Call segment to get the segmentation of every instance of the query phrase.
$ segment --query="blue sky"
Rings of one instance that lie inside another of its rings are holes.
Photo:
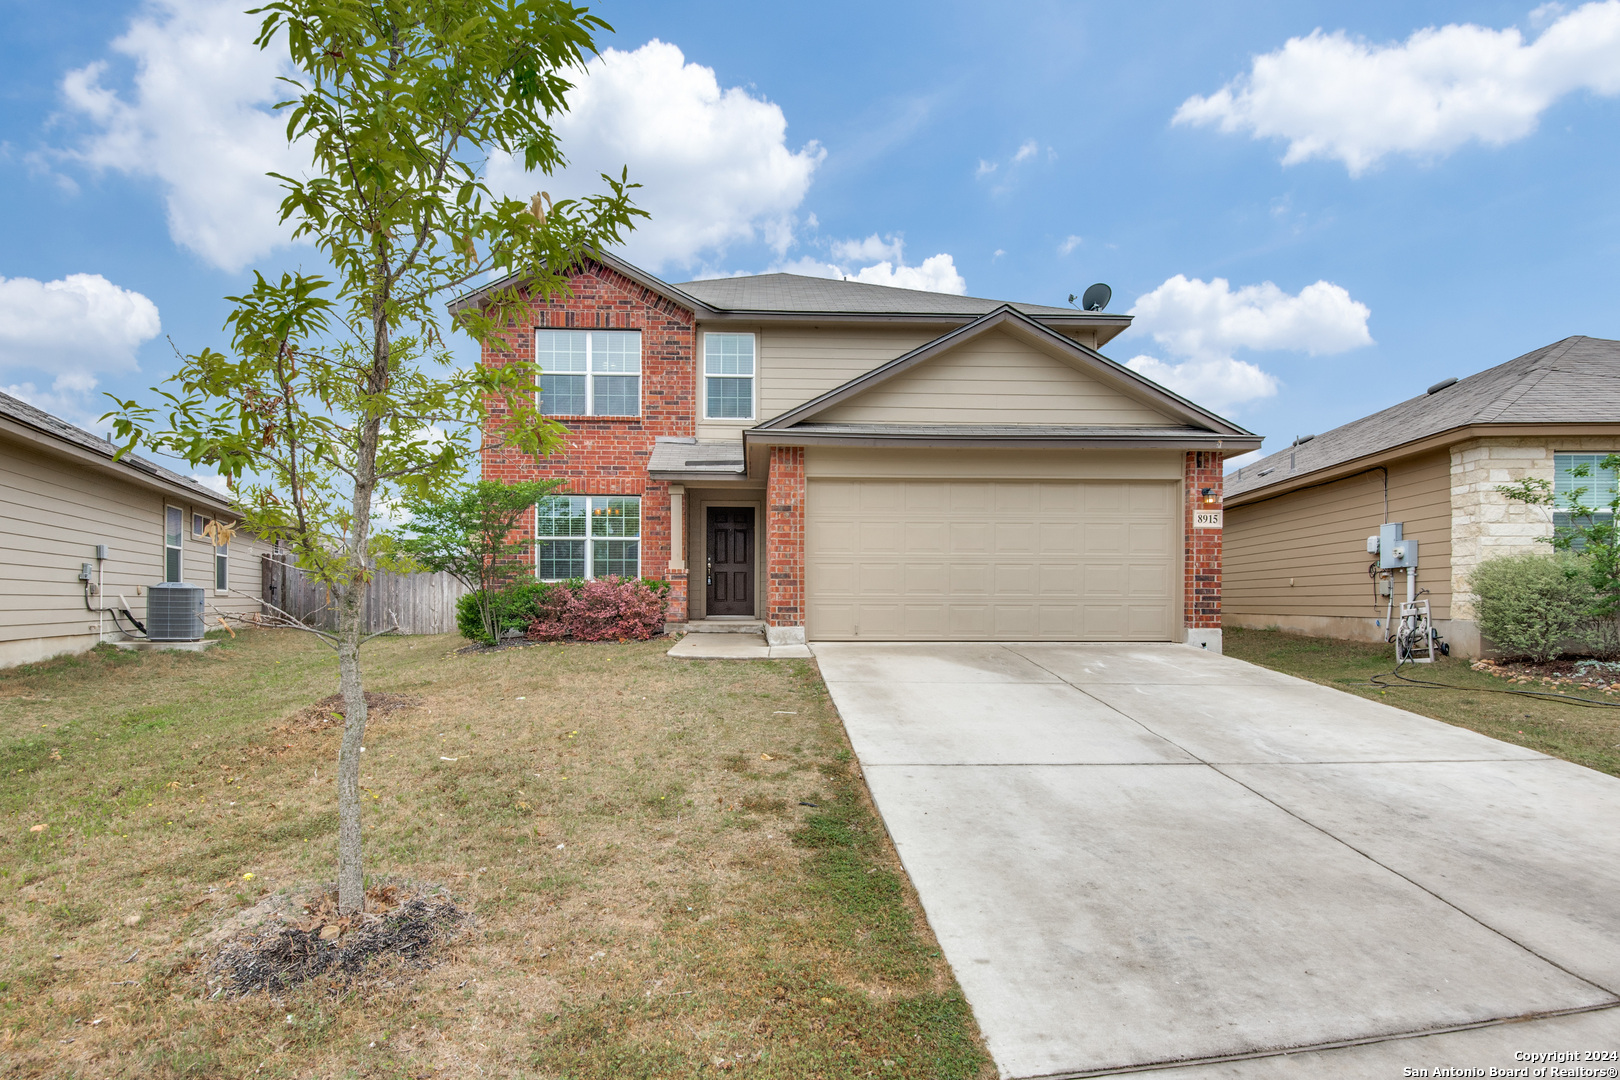
[[[668,279],[785,268],[1058,305],[1096,280],[1114,287],[1112,310],[1136,312],[1137,327],[1105,351],[1268,436],[1268,450],[1413,395],[1445,376],[1470,374],[1572,333],[1620,339],[1620,0],[1588,4],[852,4],[606,3],[595,9],[616,26],[561,129],[574,166],[564,177],[532,178],[496,161],[491,176],[511,193],[580,194],[597,170],[628,164],[655,216],[625,254]],[[240,4],[10,1],[0,8],[0,385],[81,423],[101,413],[100,393],[140,393],[175,368],[174,351],[221,345],[225,301],[257,269],[317,264],[309,250],[285,245],[270,213],[277,196],[259,174],[290,160],[262,106],[273,97],[274,62],[249,48]]]

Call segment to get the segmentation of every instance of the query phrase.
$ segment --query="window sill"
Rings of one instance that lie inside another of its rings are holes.
[[[642,414],[613,415],[555,414],[542,414],[547,420],[564,421],[639,421],[643,419]]]

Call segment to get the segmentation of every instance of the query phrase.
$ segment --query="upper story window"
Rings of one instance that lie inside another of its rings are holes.
[[[1610,523],[1612,512],[1610,505],[1618,491],[1616,470],[1603,468],[1603,461],[1611,455],[1607,453],[1554,453],[1554,528],[1567,529],[1573,526],[1587,526]],[[1570,508],[1578,504],[1591,515],[1578,513]],[[1577,539],[1574,546],[1577,550],[1584,545]]]
[[[541,370],[541,413],[550,416],[640,416],[640,331],[540,330],[536,331],[535,360]]]
[[[754,392],[756,365],[754,334],[741,333],[710,333],[704,335],[705,418],[714,419],[751,419],[754,415]]]

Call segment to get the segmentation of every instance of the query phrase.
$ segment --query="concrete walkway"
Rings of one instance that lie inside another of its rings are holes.
[[[877,804],[1004,1077],[1083,1076],[1186,1063],[1161,1075],[1183,1077],[1396,1077],[1406,1068],[1521,1066],[1516,1051],[1620,1049],[1620,780],[1429,719],[1183,645],[826,644],[814,650]]]

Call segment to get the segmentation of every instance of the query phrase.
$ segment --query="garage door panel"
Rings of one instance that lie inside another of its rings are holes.
[[[1179,486],[1164,482],[814,480],[810,480],[807,540],[807,583],[810,635],[817,639],[1167,640],[1179,625]]]

